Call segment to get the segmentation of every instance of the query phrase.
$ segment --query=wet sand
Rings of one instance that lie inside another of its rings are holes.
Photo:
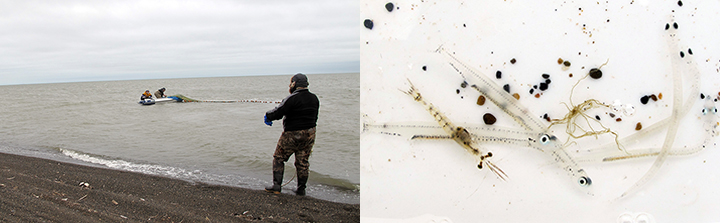
[[[232,187],[202,184],[167,178],[136,173],[84,166],[42,159],[0,153],[0,222],[360,222],[360,206],[356,204],[344,204],[288,194],[271,194],[263,191]]]

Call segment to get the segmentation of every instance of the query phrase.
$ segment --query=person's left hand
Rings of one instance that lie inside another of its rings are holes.
[[[270,121],[268,120],[266,114],[264,117],[264,123],[269,126],[272,126],[272,121]]]

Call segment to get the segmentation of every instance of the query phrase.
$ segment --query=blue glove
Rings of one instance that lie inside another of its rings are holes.
[[[272,121],[269,121],[266,115],[264,117],[264,123],[269,126],[272,126]]]

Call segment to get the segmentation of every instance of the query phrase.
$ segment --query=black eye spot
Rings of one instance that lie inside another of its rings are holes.
[[[675,23],[677,22],[673,23],[673,27],[676,29],[680,28],[679,27],[677,23]]]
[[[665,30],[668,30],[670,26],[668,23],[666,23]]]
[[[586,187],[591,185],[592,181],[588,178],[583,176],[578,179],[578,182],[581,186]]]
[[[681,58],[684,58],[685,55],[683,51],[680,51],[680,54]]]

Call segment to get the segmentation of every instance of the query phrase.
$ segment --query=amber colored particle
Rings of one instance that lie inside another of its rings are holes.
[[[650,95],[650,99],[654,100],[652,101],[657,101],[658,99],[658,98],[655,94],[651,94],[653,95]]]
[[[511,64],[515,64],[516,63],[516,59],[514,58],[513,58],[510,60]]]
[[[619,122],[623,120],[621,118],[617,118],[616,121],[617,122]]]
[[[514,93],[513,96],[515,99],[519,100],[520,99],[520,95],[518,93]]]
[[[540,94],[538,92],[536,95],[535,93],[535,98],[539,98],[540,96]]]
[[[484,105],[486,98],[482,95],[481,95],[478,97],[477,104],[481,106]]]
[[[551,120],[547,113],[546,112],[543,116],[543,117],[546,121],[551,122]]]
[[[495,117],[493,117],[495,116],[489,113],[487,113],[483,115],[483,120],[485,124],[490,125],[494,124],[497,121]]]
[[[560,58],[557,60],[558,64],[561,64],[565,61],[561,58]]]
[[[571,73],[569,73],[569,77],[572,78],[573,76],[573,74]],[[719,93],[720,95],[720,92]]]
[[[639,130],[638,131],[642,129],[642,125],[639,121],[636,125],[635,130]]]
[[[660,93],[657,95],[658,99],[662,99],[663,97],[662,93]],[[720,95],[720,91],[718,94]]]

